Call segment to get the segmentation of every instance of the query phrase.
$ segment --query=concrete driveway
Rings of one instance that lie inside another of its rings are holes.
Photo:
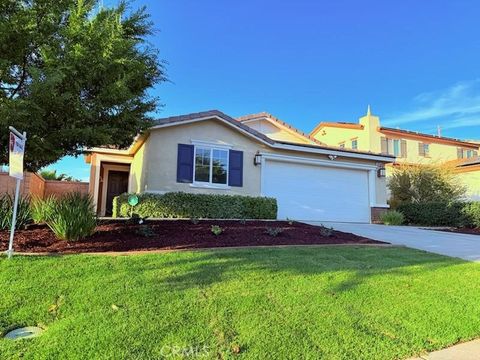
[[[337,230],[352,233],[373,239],[387,242],[397,245],[403,245],[412,248],[418,249],[471,261],[476,261],[480,262],[480,236],[421,229],[417,227],[403,226],[389,226],[370,224],[336,223],[326,222],[307,222],[313,225],[318,225],[322,224],[327,227],[332,227]]]

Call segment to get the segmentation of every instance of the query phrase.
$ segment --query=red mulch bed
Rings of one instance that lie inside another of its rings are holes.
[[[165,220],[161,221],[149,221],[144,225],[133,225],[122,222],[105,223],[98,226],[97,231],[94,235],[84,240],[75,242],[59,241],[47,227],[38,227],[27,230],[20,230],[15,233],[14,248],[15,252],[54,253],[118,252],[131,251],[188,249],[224,247],[283,245],[338,244],[385,244],[381,242],[365,238],[349,233],[334,231],[328,236],[322,232],[320,227],[296,222],[290,223],[286,221],[248,221],[244,223],[237,221],[218,221],[202,220],[195,224],[188,220]],[[0,231],[0,250],[6,250],[8,246],[9,231]],[[282,232],[275,237],[266,233],[266,228],[282,228]],[[220,225],[224,231],[216,237],[211,230],[211,225]],[[147,226],[152,230],[150,236],[142,235],[140,228]]]
[[[459,233],[476,235],[480,235],[480,228],[451,228],[447,229],[442,229],[439,231],[450,232]]]

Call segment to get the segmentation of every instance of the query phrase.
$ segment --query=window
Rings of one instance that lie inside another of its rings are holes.
[[[429,157],[429,144],[425,143],[419,143],[419,154],[420,156]]]
[[[199,147],[195,146],[195,153],[194,182],[200,182],[214,184],[226,185],[228,181],[228,159],[229,151],[224,149],[220,149],[205,147]]]
[[[393,142],[393,155],[397,157],[399,157],[401,154],[401,143],[399,139],[394,139]]]
[[[345,143],[343,142],[339,144],[339,147],[343,149],[344,147],[345,149]]]
[[[351,142],[351,148],[355,150],[358,149],[358,139],[353,139]]]
[[[407,154],[407,145],[406,140],[400,139],[393,139],[385,137],[381,137],[381,153],[392,155],[402,158],[406,158]]]
[[[478,152],[472,149],[457,148],[457,157],[458,159],[462,159],[476,157],[478,154]]]

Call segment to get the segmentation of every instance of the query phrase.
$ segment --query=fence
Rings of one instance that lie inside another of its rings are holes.
[[[21,183],[20,192],[22,196],[34,196],[42,198],[52,195],[60,197],[64,194],[73,191],[87,194],[89,189],[89,183],[85,182],[60,181],[50,180],[46,180],[36,173],[26,172],[24,175],[24,179]],[[0,171],[0,194],[7,193],[13,194],[15,190],[15,186],[16,180],[8,175],[8,173]]]

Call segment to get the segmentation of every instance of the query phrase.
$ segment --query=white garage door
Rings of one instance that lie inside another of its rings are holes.
[[[262,190],[263,195],[276,198],[278,203],[278,218],[283,219],[310,220],[344,222],[370,222],[370,213],[368,183],[368,172],[364,170],[356,170],[269,160],[265,160],[263,175]]]

